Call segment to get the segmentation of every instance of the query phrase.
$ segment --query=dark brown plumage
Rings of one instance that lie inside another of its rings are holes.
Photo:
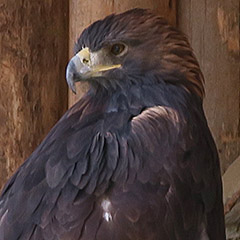
[[[90,91],[63,116],[41,144],[16,172],[4,188],[0,200],[0,240],[79,240],[216,240],[225,240],[221,180],[218,155],[202,109],[202,101],[204,94],[203,77],[186,37],[159,17],[146,10],[136,9],[117,15],[111,15],[93,24],[83,32],[76,44],[75,53],[67,68],[67,80],[70,87],[75,91],[75,81],[89,81]]]

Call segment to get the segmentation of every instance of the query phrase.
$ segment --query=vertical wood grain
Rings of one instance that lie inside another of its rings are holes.
[[[240,66],[239,43],[239,0],[221,0],[217,1],[207,0],[202,1],[196,0],[180,0],[178,7],[178,24],[180,29],[188,35],[189,39],[199,61],[205,77],[206,99],[205,97],[204,106],[210,127],[212,131],[217,144],[221,162],[222,171],[225,172],[229,165],[237,158],[240,153],[240,126],[239,122],[240,110]]]
[[[38,0],[34,1],[28,0],[1,0],[0,5],[0,111],[0,189],[6,180],[15,170],[33,151],[53,125],[60,117],[67,108],[67,86],[65,82],[65,67],[68,60],[68,1],[62,0]]]
[[[86,1],[78,0],[70,0],[70,50],[69,54],[72,58],[74,43],[84,29],[89,25],[95,21],[104,17],[112,13],[118,13],[123,12],[129,9],[138,7],[152,9],[156,13],[163,16],[168,19],[169,22],[174,25],[176,24],[176,0],[113,0],[101,0],[103,1],[95,0],[84,0]],[[87,91],[88,87],[86,83],[79,83],[77,87],[77,95],[75,95],[70,92],[69,95],[69,104],[70,106],[83,96],[83,94]]]

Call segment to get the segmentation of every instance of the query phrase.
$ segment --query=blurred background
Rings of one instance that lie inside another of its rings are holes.
[[[82,84],[78,86],[78,93],[75,97],[68,90],[65,80],[65,68],[69,59],[73,54],[73,47],[74,43],[84,28],[96,20],[114,12],[121,12],[134,7],[150,8],[156,13],[163,16],[173,25],[177,27],[187,35],[197,57],[205,77],[206,96],[204,102],[204,107],[210,127],[216,142],[220,158],[224,184],[224,199],[227,230],[228,239],[240,239],[240,82],[240,55],[239,51],[240,39],[240,0],[101,0],[0,0],[0,189],[15,170],[31,153],[66,110],[80,98],[87,89],[87,85]]]

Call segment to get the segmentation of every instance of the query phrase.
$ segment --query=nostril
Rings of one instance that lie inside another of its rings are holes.
[[[82,61],[84,64],[88,64],[89,62],[89,60],[85,58],[84,57]]]

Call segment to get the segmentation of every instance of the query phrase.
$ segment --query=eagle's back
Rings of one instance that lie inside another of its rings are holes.
[[[43,142],[8,182],[0,198],[0,240],[36,240],[44,239],[78,240],[108,239],[121,240],[188,240],[215,239],[224,240],[221,195],[221,186],[218,157],[215,146],[208,128],[200,102],[190,100],[193,96],[182,91],[180,102],[177,95],[173,100],[171,92],[176,89],[163,89],[167,86],[158,85],[154,88],[147,86],[116,93],[110,96],[103,93],[94,96],[89,94],[69,110],[51,131]]]

